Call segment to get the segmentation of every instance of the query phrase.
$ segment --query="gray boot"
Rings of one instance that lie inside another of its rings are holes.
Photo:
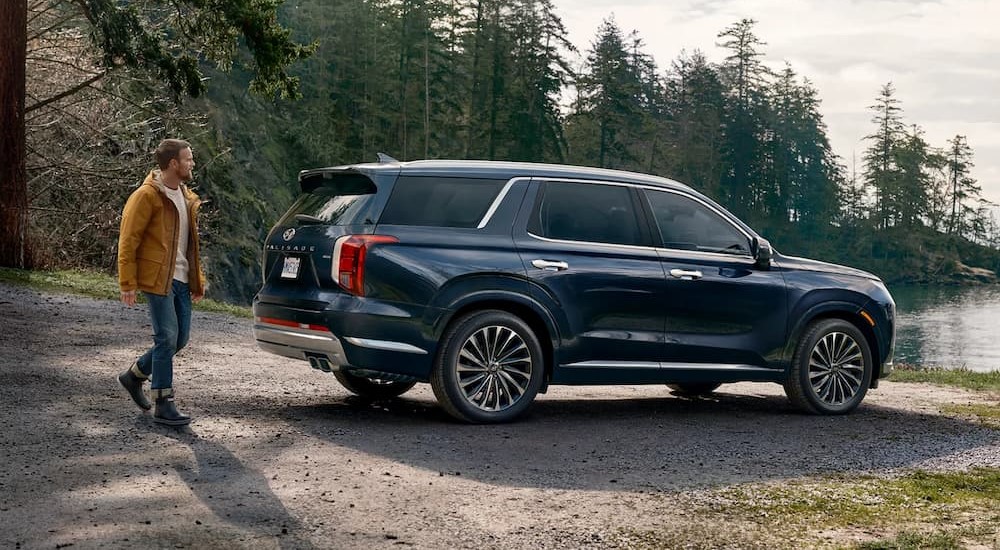
[[[138,407],[144,410],[150,410],[153,406],[143,393],[143,384],[148,378],[138,367],[134,362],[131,367],[118,376],[118,380],[129,394]]]
[[[154,397],[156,406],[153,418],[154,422],[172,426],[181,426],[189,424],[192,420],[191,417],[179,413],[175,407],[172,388],[150,390]]]

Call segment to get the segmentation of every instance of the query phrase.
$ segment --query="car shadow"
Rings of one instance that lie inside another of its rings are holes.
[[[539,399],[527,415],[515,423],[499,425],[466,425],[452,421],[433,401],[405,398],[377,402],[351,397],[326,403],[291,406],[279,414],[313,437],[431,471],[507,486],[597,490],[682,490],[823,474],[850,474],[919,466],[928,461],[967,450],[998,445],[996,431],[969,421],[866,403],[847,416],[815,416],[796,413],[783,396],[735,394],[723,391],[708,398],[654,397],[606,399]]]

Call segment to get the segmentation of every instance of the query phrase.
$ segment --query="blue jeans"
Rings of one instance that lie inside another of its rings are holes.
[[[144,374],[151,377],[151,389],[161,389],[172,388],[173,366],[173,356],[185,346],[189,339],[192,304],[189,285],[173,279],[171,287],[166,296],[143,292],[149,304],[150,315],[154,334],[154,345],[136,360],[137,365]]]

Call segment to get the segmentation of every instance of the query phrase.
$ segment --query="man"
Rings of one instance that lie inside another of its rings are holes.
[[[178,412],[173,399],[173,356],[188,343],[192,301],[197,302],[203,297],[206,285],[199,258],[199,243],[196,219],[201,200],[183,184],[190,181],[195,163],[189,142],[168,138],[161,142],[154,153],[158,169],[151,170],[142,184],[131,194],[123,210],[119,241],[118,259],[121,300],[128,308],[136,304],[136,290],[141,290],[147,298],[154,335],[154,345],[117,378],[140,408],[147,410],[153,407],[143,392],[143,383],[151,377],[151,392],[155,400],[154,422],[180,427],[191,422],[191,418]]]

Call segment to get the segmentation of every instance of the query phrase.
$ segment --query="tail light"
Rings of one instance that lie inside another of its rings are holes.
[[[332,266],[332,274],[334,281],[347,292],[359,296],[364,296],[364,274],[365,262],[368,248],[377,244],[394,243],[398,242],[397,237],[381,235],[348,235],[338,239],[335,243]]]

